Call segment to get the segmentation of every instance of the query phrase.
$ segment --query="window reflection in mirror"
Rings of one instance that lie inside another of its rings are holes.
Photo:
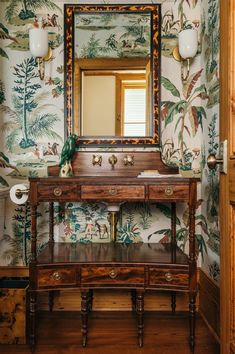
[[[146,90],[146,70],[93,70],[89,71],[85,70],[82,72],[81,115],[81,136],[88,136],[145,136],[150,134],[149,127],[149,108],[150,104],[146,101],[150,97]]]

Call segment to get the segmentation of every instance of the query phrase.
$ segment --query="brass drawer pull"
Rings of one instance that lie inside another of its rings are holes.
[[[165,194],[166,196],[170,196],[173,195],[174,192],[172,187],[170,186],[169,186],[165,188]]]
[[[165,273],[165,278],[167,282],[171,282],[173,279],[173,277],[171,273],[170,272],[166,272],[168,273]]]
[[[102,156],[100,155],[93,155],[92,162],[93,166],[97,165],[101,166],[102,164]]]
[[[55,280],[57,281],[61,280],[61,276],[60,273],[55,271],[56,272],[52,272],[54,273],[50,276]]]
[[[113,196],[117,195],[117,189],[113,188],[110,188],[108,192],[111,196]]]
[[[60,196],[62,195],[62,191],[61,188],[57,188],[59,187],[55,188],[53,192],[55,196],[59,197]]]
[[[134,156],[132,155],[125,155],[124,159],[123,160],[125,166],[129,165],[132,166],[134,165]]]
[[[111,279],[115,279],[117,277],[118,273],[113,269],[109,272],[109,276]]]

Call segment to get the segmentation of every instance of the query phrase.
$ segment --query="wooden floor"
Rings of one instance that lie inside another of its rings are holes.
[[[82,348],[81,344],[80,323],[80,313],[64,312],[44,312],[40,314],[38,332],[38,345],[35,353],[46,354],[171,354],[189,354],[188,343],[188,319],[187,315],[183,314],[172,315],[160,313],[146,312],[145,317],[145,324],[144,347],[140,349],[137,345],[136,320],[134,315],[130,312],[94,312],[90,315],[89,324],[88,344],[86,348]],[[219,354],[219,348],[202,319],[198,317],[196,331],[196,345],[195,354]],[[26,345],[0,345],[0,354],[14,353],[29,354],[30,352]]]

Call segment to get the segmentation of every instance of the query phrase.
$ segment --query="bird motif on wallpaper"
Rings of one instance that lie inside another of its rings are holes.
[[[73,175],[72,164],[72,160],[74,153],[76,149],[76,142],[78,138],[76,134],[71,134],[67,139],[65,142],[61,152],[60,161],[59,166],[60,164],[60,176],[63,177],[70,177]]]

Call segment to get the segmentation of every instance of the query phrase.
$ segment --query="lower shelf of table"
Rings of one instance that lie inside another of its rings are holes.
[[[87,244],[56,243],[52,244],[48,244],[39,256],[37,264],[30,264],[32,276],[30,280],[30,290],[41,290],[71,288],[91,289],[100,288],[112,288],[141,289],[145,290],[152,289],[156,289],[182,291],[188,291],[192,282],[192,277],[196,277],[196,271],[192,273],[192,268],[190,269],[187,255],[182,252],[178,247],[172,248],[171,244],[148,243],[131,244],[105,243],[101,244],[93,243]]]

